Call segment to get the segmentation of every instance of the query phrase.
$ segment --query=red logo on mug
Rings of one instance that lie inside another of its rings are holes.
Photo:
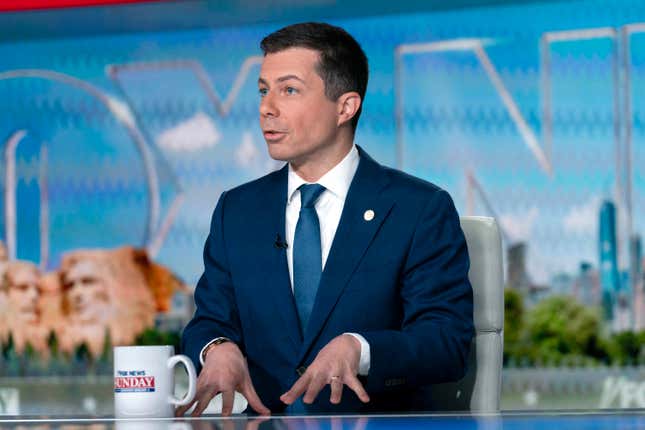
[[[144,371],[117,371],[117,375],[114,379],[114,389],[115,393],[132,392],[155,392],[155,380],[154,376],[146,376]]]

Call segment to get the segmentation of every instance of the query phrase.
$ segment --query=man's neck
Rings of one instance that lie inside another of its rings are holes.
[[[303,161],[294,161],[290,162],[292,170],[300,177],[311,184],[315,182],[341,162],[347,155],[353,147],[353,139],[349,139],[341,144],[334,145],[334,150],[316,154],[313,157]]]

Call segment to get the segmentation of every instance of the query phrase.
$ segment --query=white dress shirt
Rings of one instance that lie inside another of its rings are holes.
[[[315,203],[315,208],[318,215],[321,235],[322,269],[324,269],[340,219],[348,190],[359,164],[359,154],[355,144],[347,155],[335,166],[316,182],[326,188]],[[293,292],[293,242],[301,204],[299,186],[309,183],[302,178],[288,165],[288,198],[286,207],[285,220],[288,267],[292,290]],[[346,333],[358,339],[361,345],[359,367],[358,374],[364,376],[368,375],[370,364],[370,346],[364,337],[356,333]],[[200,354],[200,360],[203,366],[203,354],[206,348],[218,338],[205,345]]]
[[[321,177],[316,183],[322,185],[325,189],[316,202],[315,207],[319,221],[321,237],[322,269],[324,269],[341,216],[348,190],[359,164],[359,154],[355,145],[348,154],[335,166]],[[298,220],[301,203],[299,186],[309,183],[301,178],[289,164],[287,202],[285,219],[287,250],[287,259],[292,291],[293,291],[293,247],[296,225]],[[355,333],[347,333],[358,339],[361,345],[361,350],[359,368],[359,375],[368,375],[370,364],[370,346],[363,336]]]

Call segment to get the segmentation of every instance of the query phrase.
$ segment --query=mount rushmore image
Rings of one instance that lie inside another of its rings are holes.
[[[33,262],[17,260],[9,261],[4,245],[0,241],[0,342],[4,345],[11,343],[18,354],[24,352],[28,345],[45,358],[49,353],[49,340],[55,334],[60,351],[71,354],[78,346],[85,344],[91,356],[98,357],[104,349],[105,340],[109,338],[112,345],[134,345],[137,336],[146,330],[155,326],[156,317],[170,312],[173,295],[189,296],[190,292],[186,285],[167,268],[151,260],[145,250],[128,246],[112,249],[86,249],[74,250],[63,255],[58,269],[50,272],[42,272]]]

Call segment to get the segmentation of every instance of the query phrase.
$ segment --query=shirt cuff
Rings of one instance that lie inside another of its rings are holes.
[[[222,339],[229,340],[228,338],[224,337],[217,337],[206,344],[201,350],[199,356],[200,363],[203,367],[204,363],[204,353],[207,348],[213,343]]]
[[[370,349],[370,345],[362,335],[355,333],[344,333],[352,336],[356,338],[360,343],[361,347],[359,364],[358,375],[363,376],[367,376],[369,372],[371,360]]]

